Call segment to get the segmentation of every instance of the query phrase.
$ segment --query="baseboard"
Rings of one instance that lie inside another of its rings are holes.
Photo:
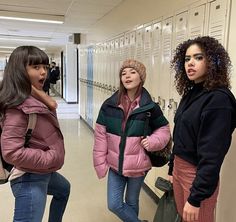
[[[94,133],[94,129],[90,126],[84,118],[80,115],[80,119],[88,126],[90,130]]]
[[[76,102],[65,102],[68,104],[79,104]]]

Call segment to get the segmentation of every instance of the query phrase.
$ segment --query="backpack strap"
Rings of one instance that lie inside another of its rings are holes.
[[[0,148],[0,184],[4,184],[4,183],[8,182],[8,179],[10,175],[10,172],[13,167],[14,166],[4,161],[3,157],[2,159],[1,146]],[[37,119],[37,114],[35,113],[30,113],[29,116],[27,128],[25,136],[25,140],[24,147],[28,147],[29,145],[29,141],[31,137],[33,131],[35,127]],[[0,136],[2,131],[1,127],[0,126]]]
[[[37,120],[37,114],[35,113],[30,113],[29,116],[28,124],[26,132],[25,139],[24,147],[28,147],[29,145],[29,141],[32,135],[32,133],[35,127]]]
[[[144,129],[143,136],[145,139],[148,135],[149,123],[150,122],[151,112],[146,112],[146,118],[144,124]]]

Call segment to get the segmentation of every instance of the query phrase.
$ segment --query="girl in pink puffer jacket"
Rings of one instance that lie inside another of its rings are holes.
[[[0,119],[2,127],[1,142],[1,149],[4,160],[13,166],[9,179],[11,184],[11,188],[15,199],[14,221],[21,222],[38,222],[42,220],[46,203],[47,194],[53,196],[50,207],[49,222],[61,222],[66,207],[70,192],[70,183],[61,175],[56,171],[62,167],[64,162],[64,145],[63,136],[60,129],[56,114],[56,102],[47,95],[42,90],[44,82],[46,78],[49,60],[47,55],[43,51],[36,47],[32,46],[20,46],[13,51],[6,66],[3,79],[0,85]],[[37,121],[30,140],[28,146],[24,147],[27,126],[30,113],[37,113]]]
[[[120,79],[120,89],[104,102],[100,110],[95,127],[95,139],[93,153],[94,166],[98,177],[101,178],[105,177],[108,171],[108,208],[123,221],[136,222],[141,222],[138,217],[139,207],[139,196],[142,184],[147,173],[152,167],[151,162],[145,150],[152,151],[159,150],[164,148],[170,139],[170,131],[168,123],[161,110],[158,104],[155,103],[148,92],[143,86],[146,76],[146,69],[144,65],[138,61],[132,59],[124,61],[119,73]],[[148,112],[150,115],[148,138],[144,138],[145,124]]]

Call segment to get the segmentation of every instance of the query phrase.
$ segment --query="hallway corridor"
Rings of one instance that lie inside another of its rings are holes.
[[[102,180],[98,180],[93,168],[92,157],[93,133],[83,121],[75,118],[78,116],[77,110],[78,104],[66,104],[62,99],[57,99],[59,105],[58,108],[58,116],[65,141],[66,153],[66,157],[64,166],[60,171],[71,183],[71,193],[68,205],[65,213],[63,222],[119,222],[120,220],[116,218],[113,214],[108,211],[106,204],[106,178]],[[12,222],[13,207],[14,203],[9,184],[0,185],[0,222]],[[156,205],[152,199],[142,190],[140,201],[140,218],[152,222],[156,208]],[[43,222],[47,222],[48,212],[49,205],[47,205]],[[50,200],[50,195],[47,199]]]

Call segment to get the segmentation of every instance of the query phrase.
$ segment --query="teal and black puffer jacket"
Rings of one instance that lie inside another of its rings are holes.
[[[116,171],[120,174],[125,176],[134,177],[140,176],[143,173],[151,168],[151,162],[140,142],[146,131],[148,136],[149,146],[149,151],[159,150],[165,147],[169,140],[170,136],[170,131],[168,123],[161,110],[158,104],[152,101],[151,96],[144,87],[143,87],[139,104],[135,108],[128,117],[124,130],[123,130],[122,125],[124,118],[124,110],[117,105],[118,97],[118,92],[115,93],[103,103],[98,116],[95,128],[95,139],[93,153],[94,166],[98,176],[100,178],[105,176],[109,167]],[[145,127],[145,122],[147,122],[147,118],[149,118],[149,123],[148,128]]]

